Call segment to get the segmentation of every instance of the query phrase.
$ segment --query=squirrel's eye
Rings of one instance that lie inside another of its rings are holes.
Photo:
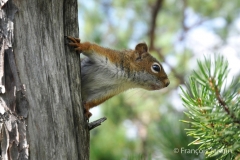
[[[151,68],[151,70],[155,73],[159,73],[161,69],[160,65],[156,63],[154,63]]]

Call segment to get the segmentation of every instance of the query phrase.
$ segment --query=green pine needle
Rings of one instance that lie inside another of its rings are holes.
[[[183,104],[187,110],[185,113],[188,116],[189,120],[180,120],[182,122],[190,124],[190,128],[186,129],[187,135],[196,138],[196,139],[188,145],[200,145],[199,149],[204,150],[207,157],[217,156],[219,160],[229,157],[233,159],[240,156],[240,88],[239,81],[240,73],[228,86],[226,81],[229,73],[228,63],[223,56],[215,56],[214,59],[205,57],[204,61],[198,61],[198,69],[193,72],[186,84],[186,89],[180,88],[182,92],[181,96]]]

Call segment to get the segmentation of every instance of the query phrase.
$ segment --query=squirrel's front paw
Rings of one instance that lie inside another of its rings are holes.
[[[80,40],[79,38],[75,38],[70,36],[66,36],[67,39],[71,41],[67,44],[70,46],[74,47],[76,51],[81,53],[82,52]]]

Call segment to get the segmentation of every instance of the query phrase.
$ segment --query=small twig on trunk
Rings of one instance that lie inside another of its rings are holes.
[[[100,124],[106,120],[108,118],[104,117],[102,118],[101,118],[88,124],[89,131],[90,130],[91,130],[95,128],[100,125],[102,125]]]

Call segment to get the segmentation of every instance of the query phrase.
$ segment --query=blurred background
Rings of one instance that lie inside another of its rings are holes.
[[[93,114],[90,120],[91,122],[104,116],[108,118],[101,126],[91,131],[90,160],[108,160],[149,159],[187,160],[194,159],[196,160],[205,159],[203,151],[195,153],[190,149],[196,149],[200,146],[194,145],[189,146],[187,145],[195,139],[186,135],[185,129],[190,127],[179,121],[186,119],[180,96],[181,92],[179,86],[183,86],[192,70],[197,67],[197,59],[202,59],[210,54],[221,54],[225,56],[229,63],[231,70],[229,75],[233,76],[239,73],[240,55],[240,0],[234,0],[229,1],[221,0],[112,0],[95,0],[79,1],[79,27],[81,40],[94,42],[102,46],[118,50],[129,49],[134,49],[136,44],[140,42],[145,42],[148,44],[150,53],[160,61],[169,77],[171,83],[168,87],[159,91],[147,91],[140,89],[135,89],[127,91],[109,100],[103,104],[91,110]]]

